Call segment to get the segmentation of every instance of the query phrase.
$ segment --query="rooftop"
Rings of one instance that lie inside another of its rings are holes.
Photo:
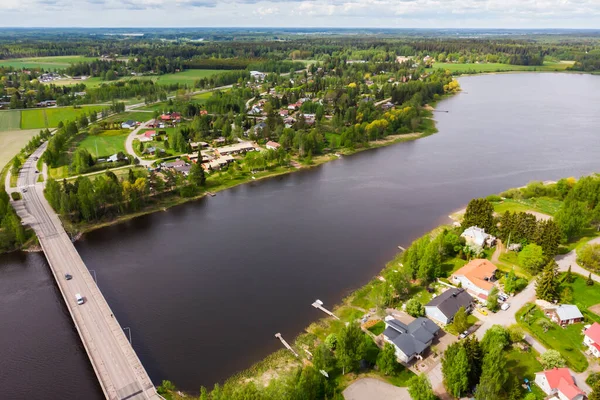
[[[392,317],[386,317],[385,323],[387,327],[383,333],[393,343],[405,354],[409,357],[420,353],[428,347],[428,343],[432,340],[440,329],[434,322],[426,318],[420,317],[416,319],[408,325],[406,325],[400,321]]]
[[[489,290],[493,287],[493,283],[490,280],[494,275],[497,268],[493,263],[486,259],[474,259],[452,274],[456,276],[464,276],[477,286],[485,290]]]
[[[596,343],[600,343],[600,323],[596,322],[595,322],[586,330],[585,330],[584,334],[591,339]]]
[[[582,314],[576,305],[564,304],[556,308],[556,312],[561,321],[573,319],[583,318]]]
[[[463,288],[455,289],[452,288],[433,298],[425,307],[437,307],[446,317],[451,318],[456,314],[461,307],[467,308],[472,303],[473,299]]]

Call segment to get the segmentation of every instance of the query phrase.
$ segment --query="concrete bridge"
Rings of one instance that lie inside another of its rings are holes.
[[[112,400],[138,400],[147,399],[158,400],[162,398],[158,393],[113,313],[63,227],[58,217],[43,195],[44,183],[37,183],[36,158],[41,156],[47,146],[46,142],[27,159],[20,172],[17,185],[24,199],[13,203],[23,222],[34,229],[75,325],[106,398]],[[85,301],[83,304],[77,304],[76,294],[81,294]],[[68,281],[65,277],[66,273],[72,276]]]

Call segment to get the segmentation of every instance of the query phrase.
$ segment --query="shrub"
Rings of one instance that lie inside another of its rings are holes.
[[[406,304],[406,312],[410,315],[414,317],[420,317],[425,315],[425,312],[424,307],[418,300],[414,299],[410,299]]]
[[[491,202],[498,202],[502,201],[502,198],[498,195],[497,195],[493,194],[495,195],[490,195],[486,197],[487,200]]]
[[[22,197],[20,193],[18,192],[11,192],[11,197],[13,201],[16,201],[21,200]]]
[[[338,341],[337,336],[336,334],[332,333],[330,334],[329,334],[325,340],[325,345],[331,350],[335,350]]]

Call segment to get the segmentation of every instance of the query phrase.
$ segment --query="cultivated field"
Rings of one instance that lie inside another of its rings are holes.
[[[531,66],[515,65],[496,63],[482,63],[478,64],[470,63],[434,63],[433,68],[443,68],[452,72],[460,72],[464,73],[473,72],[479,73],[480,72],[496,72],[519,71],[563,71],[574,63],[564,61],[562,62],[544,62],[544,65],[540,66]]]
[[[47,127],[52,128],[58,126],[58,123],[62,121],[73,121],[83,113],[88,113],[93,110],[98,112],[107,106],[93,106],[89,107],[74,108],[72,107],[30,109],[21,111],[21,129],[42,129]]]
[[[17,130],[20,129],[21,115],[21,111],[0,111],[0,132],[5,131]]]
[[[40,68],[46,70],[55,70],[67,68],[70,64],[86,61],[92,61],[97,59],[93,57],[73,56],[57,56],[55,57],[42,57],[24,58],[14,59],[0,60],[0,66],[10,67],[11,66],[15,68]]]
[[[112,155],[119,152],[125,153],[125,141],[130,132],[129,130],[107,130],[95,135],[89,135],[78,144],[78,148],[85,148],[95,157],[104,157]]]
[[[0,143],[3,143],[0,147],[0,169],[9,162],[29,141],[32,137],[39,133],[39,130],[35,129],[33,130],[20,130],[0,131]]]

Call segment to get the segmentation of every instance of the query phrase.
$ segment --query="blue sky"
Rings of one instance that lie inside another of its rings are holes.
[[[212,27],[216,26],[235,27],[363,27],[426,28],[600,28],[600,0],[274,0],[270,1],[254,0],[0,0],[0,26],[103,27]]]

